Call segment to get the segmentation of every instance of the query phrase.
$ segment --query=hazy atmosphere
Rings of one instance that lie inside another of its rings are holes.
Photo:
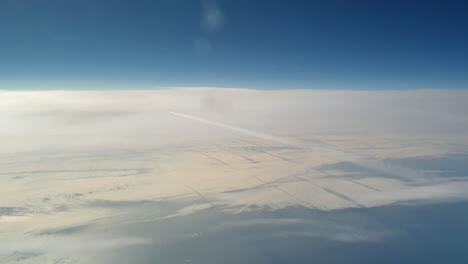
[[[468,263],[468,47],[467,4],[463,1],[399,1],[165,0],[36,0],[0,0],[0,264],[248,263],[310,263],[327,264],[350,263]]]

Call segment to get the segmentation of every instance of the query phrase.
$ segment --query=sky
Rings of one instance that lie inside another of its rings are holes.
[[[0,263],[280,263],[468,263],[466,240],[468,233],[468,15],[468,1],[324,0],[0,0],[0,199]]]
[[[225,0],[68,0],[6,0],[0,2],[0,89],[40,89],[58,86],[71,89],[79,87],[88,89],[124,87],[134,88],[155,87],[227,87],[261,89],[372,89],[468,88],[468,3],[464,1],[343,1]]]

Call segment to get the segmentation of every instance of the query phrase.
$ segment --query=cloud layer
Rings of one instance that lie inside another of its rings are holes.
[[[468,122],[465,117],[468,113],[468,91],[419,90],[415,91],[348,91],[292,90],[263,91],[243,89],[189,88],[174,88],[162,90],[78,91],[0,91],[0,140],[2,144],[0,151],[0,254],[15,263],[18,259],[40,263],[40,258],[54,254],[71,255],[83,252],[107,257],[106,250],[126,252],[136,248],[143,250],[182,241],[199,241],[211,236],[228,232],[264,230],[268,240],[320,241],[325,240],[329,243],[375,243],[394,238],[400,234],[400,227],[385,228],[386,221],[375,215],[366,215],[374,225],[371,231],[362,227],[361,216],[370,210],[377,211],[393,204],[420,206],[425,203],[449,205],[454,202],[468,200],[467,170],[468,152]],[[139,226],[149,226],[141,232]],[[240,218],[250,214],[253,218]],[[322,221],[314,222],[318,215]],[[50,258],[41,263],[50,263]]]

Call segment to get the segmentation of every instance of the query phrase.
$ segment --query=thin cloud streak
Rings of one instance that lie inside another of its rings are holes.
[[[134,246],[150,244],[153,242],[149,239],[138,237],[123,237],[111,239],[77,238],[67,237],[60,237],[56,236],[52,237],[45,236],[45,237],[26,239],[25,240],[11,241],[5,244],[0,244],[0,254],[7,254],[13,252],[53,253],[57,253],[81,251],[91,251],[112,249],[130,246]]]
[[[468,182],[445,182],[447,183],[425,185],[423,186],[417,186],[398,190],[374,193],[361,197],[361,202],[376,204],[385,204],[402,202],[407,201],[430,200],[464,200],[468,199]]]
[[[293,143],[287,140],[280,137],[275,136],[264,133],[254,131],[222,123],[205,119],[200,117],[193,116],[185,114],[169,111],[169,113],[184,118],[192,120],[197,121],[214,126],[222,128],[229,130],[235,131],[242,134],[262,139],[268,140],[287,145],[294,146]]]

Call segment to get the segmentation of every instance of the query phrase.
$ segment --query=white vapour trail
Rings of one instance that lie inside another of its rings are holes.
[[[298,148],[305,149],[309,151],[319,151],[324,154],[342,160],[352,162],[366,168],[376,170],[380,172],[398,177],[407,180],[421,183],[429,179],[421,172],[399,166],[392,165],[381,161],[371,159],[347,152],[330,148],[326,148],[314,146],[305,146],[296,142],[280,137],[250,130],[222,123],[205,119],[200,117],[169,111],[172,114],[184,118],[200,122],[225,129],[233,131],[249,136],[267,140]]]
[[[229,130],[235,131],[245,135],[272,141],[284,144],[286,145],[295,146],[293,143],[283,138],[271,135],[242,128],[213,121],[198,117],[180,113],[169,111],[169,113],[170,113],[177,116],[192,120],[197,121],[211,125]]]

